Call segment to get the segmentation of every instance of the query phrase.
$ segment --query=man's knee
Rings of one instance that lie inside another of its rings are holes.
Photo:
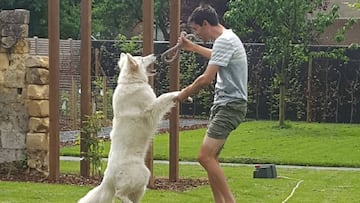
[[[209,155],[202,152],[201,151],[198,155],[197,159],[200,164],[204,167],[209,163],[211,158],[210,159]]]
[[[213,162],[217,162],[217,157],[211,154],[207,153],[200,152],[198,155],[197,159],[200,164],[205,168],[207,168],[207,167],[212,165],[213,164],[215,163]]]

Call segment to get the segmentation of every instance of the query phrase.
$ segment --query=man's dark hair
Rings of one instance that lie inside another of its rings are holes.
[[[219,21],[217,13],[214,8],[209,5],[205,4],[206,5],[201,5],[195,9],[189,17],[188,19],[188,23],[194,23],[198,25],[202,26],[205,19],[210,25],[214,26],[219,24]]]

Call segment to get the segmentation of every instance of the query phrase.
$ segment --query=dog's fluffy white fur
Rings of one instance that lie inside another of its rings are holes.
[[[144,162],[147,150],[157,128],[158,124],[161,119],[176,103],[172,100],[178,95],[178,91],[163,94],[157,98],[148,82],[148,77],[147,70],[148,66],[154,62],[156,57],[152,55],[141,57],[122,53],[118,64],[120,68],[120,72],[117,86],[113,95],[113,113],[114,113],[112,130],[110,134],[111,142],[111,147],[108,161],[103,180],[100,185],[88,192],[84,197],[79,200],[79,203],[105,203],[112,202],[115,197],[119,198],[124,203],[136,203],[140,201],[144,194],[149,180],[150,172]]]

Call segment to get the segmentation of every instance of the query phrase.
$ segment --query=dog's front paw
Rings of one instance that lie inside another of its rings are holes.
[[[188,97],[185,101],[184,99],[184,103],[193,103],[193,98],[192,97]]]
[[[179,98],[178,97],[174,97],[173,100],[173,102],[178,102],[189,103],[193,103],[193,99],[190,97],[186,98],[188,99],[183,100],[179,100]]]

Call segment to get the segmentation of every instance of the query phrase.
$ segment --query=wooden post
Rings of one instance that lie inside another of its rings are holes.
[[[142,4],[143,16],[143,56],[153,53],[154,49],[153,46],[153,34],[154,14],[153,12],[154,8],[154,4],[153,0],[143,0]],[[147,155],[145,159],[145,162],[147,166],[151,173],[148,186],[152,188],[155,186],[154,180],[153,167],[153,147],[152,142],[149,148]],[[153,77],[149,77],[149,83],[152,87],[154,86]],[[151,66],[150,69],[153,69],[153,66]]]
[[[81,72],[81,129],[85,125],[82,123],[86,120],[86,116],[91,114],[91,87],[90,89],[91,83],[91,1],[87,0],[81,0],[81,54],[80,58]],[[82,159],[80,162],[80,175],[86,177],[90,176],[90,165],[88,160]],[[82,157],[88,153],[88,149],[86,144],[84,140],[89,136],[85,133],[81,131],[81,139],[80,150]]]
[[[170,116],[170,124],[169,129],[170,135],[170,139],[169,143],[170,147],[169,154],[170,158],[169,173],[169,181],[174,182],[178,181],[179,177],[179,105],[175,105],[177,106],[172,109]],[[180,30],[180,16],[181,0],[170,0],[169,6],[170,8],[170,45],[171,47],[176,45],[179,36]],[[175,59],[170,65],[170,71],[169,75],[170,85],[170,91],[174,91],[179,90],[179,59]]]
[[[48,29],[49,43],[49,80],[50,78],[49,86],[51,90],[49,93],[49,110],[50,114],[49,135],[49,174],[48,178],[53,181],[58,180],[59,176],[59,71],[59,40],[60,36],[59,27],[59,0],[48,0],[48,19],[49,25]]]

